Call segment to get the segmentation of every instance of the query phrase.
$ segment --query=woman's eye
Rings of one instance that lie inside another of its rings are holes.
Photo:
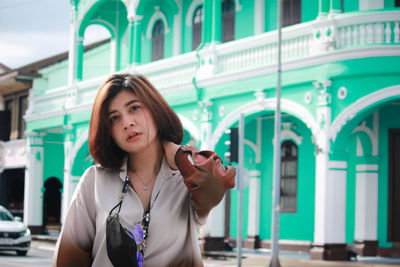
[[[120,116],[111,116],[110,119],[111,123],[112,122],[116,121],[119,117]]]
[[[135,106],[131,106],[130,109],[131,111],[135,111],[141,108],[139,107],[141,106],[136,105]]]

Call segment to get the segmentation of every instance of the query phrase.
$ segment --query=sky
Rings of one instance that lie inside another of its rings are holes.
[[[20,67],[60,53],[68,51],[69,47],[70,17],[70,0],[0,0],[0,63],[12,69]],[[84,45],[107,37],[104,30],[92,25],[85,33]]]

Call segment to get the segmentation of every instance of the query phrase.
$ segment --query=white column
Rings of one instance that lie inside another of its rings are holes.
[[[61,222],[63,223],[67,213],[74,190],[76,186],[75,180],[71,173],[72,166],[73,162],[70,161],[74,160],[70,158],[70,154],[72,150],[73,146],[73,127],[69,125],[64,125],[64,167],[63,188],[62,199],[61,218]]]
[[[209,149],[212,132],[212,108],[213,102],[209,101],[202,101],[198,103],[201,109],[201,141],[200,139],[201,145],[201,150],[205,150]]]
[[[331,80],[313,83],[318,92],[317,107],[317,117],[320,127],[319,131],[316,137],[316,168],[315,201],[315,213],[314,242],[315,245],[333,244],[345,244],[345,221],[346,199],[346,189],[347,161],[342,161],[330,160],[331,151],[329,133],[331,122],[331,96],[330,92]]]
[[[224,198],[219,205],[214,208],[210,213],[206,224],[204,228],[204,235],[212,237],[224,237],[225,233],[225,198]],[[212,110],[213,102],[209,101],[200,101],[199,105],[201,109],[201,150],[205,150],[209,149],[212,131],[212,121],[213,115]]]
[[[354,241],[377,241],[377,227],[378,205],[378,164],[358,164],[356,167],[356,197],[355,220],[355,232]]]
[[[118,54],[118,47],[116,38],[115,38],[110,41],[110,73],[112,73],[116,72],[117,68]]]
[[[254,170],[249,172],[250,176],[249,183],[249,191],[248,214],[248,230],[247,228],[248,237],[255,237],[259,236],[260,211],[260,171]]]
[[[78,45],[76,31],[77,31],[76,26],[76,10],[74,5],[72,5],[70,16],[70,36],[69,40],[70,42],[69,46],[68,63],[68,86],[72,86],[77,77],[77,71],[78,49]]]
[[[384,0],[359,0],[359,10],[366,10],[379,9],[383,9],[384,7]]]
[[[44,155],[43,142],[43,138],[44,134],[36,133],[37,132],[26,133],[27,157],[27,166],[25,170],[24,213],[24,223],[30,226],[39,227],[43,226],[43,191],[43,159]]]
[[[173,56],[177,56],[181,54],[182,33],[182,8],[180,5],[179,8],[178,15],[177,13],[174,17],[174,23],[173,28],[174,26],[173,33]]]
[[[265,31],[265,0],[255,0],[254,11],[254,33],[255,35],[266,32]]]

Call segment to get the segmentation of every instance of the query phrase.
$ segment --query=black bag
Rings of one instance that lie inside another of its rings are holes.
[[[128,234],[122,226],[119,221],[119,213],[115,213],[114,215],[109,215],[107,219],[106,226],[106,236],[107,250],[108,256],[110,260],[115,267],[138,267],[137,254],[137,246],[135,241]]]
[[[106,223],[106,237],[107,253],[110,260],[114,267],[139,267],[137,256],[137,245],[134,239],[128,234],[124,228],[120,223],[119,218],[119,213],[121,209],[123,197],[127,191],[129,184],[129,177],[127,173],[125,180],[122,191],[121,199],[119,203],[111,210],[107,218]],[[112,213],[118,206],[118,211],[113,216]]]

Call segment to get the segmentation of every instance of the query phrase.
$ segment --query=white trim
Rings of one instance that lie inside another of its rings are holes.
[[[347,169],[347,162],[345,161],[340,161],[330,160],[328,163],[328,168],[331,169],[343,169],[343,170]]]
[[[356,49],[348,49],[336,50],[331,52],[302,58],[282,63],[282,71],[289,71],[289,70],[305,68],[317,65],[322,65],[327,63],[343,61],[353,59],[377,57],[385,57],[400,56],[400,50],[398,45],[387,46],[382,46],[368,47]],[[196,80],[199,87],[207,87],[229,82],[246,79],[254,77],[267,75],[276,72],[276,64],[272,64],[265,66],[261,66],[257,68],[242,70],[238,72],[234,72],[223,74],[218,74],[211,77],[203,78],[197,77]]]
[[[174,20],[173,29],[174,29],[173,36],[173,56],[177,56],[181,54],[182,33],[182,9],[183,8],[179,7],[179,13],[174,16]]]
[[[235,11],[238,12],[242,10],[242,7],[240,3],[240,0],[235,0]]]
[[[178,114],[178,116],[182,123],[184,129],[187,129],[193,138],[194,138],[198,141],[200,141],[200,132],[196,124],[194,124],[191,120],[184,116],[180,114]]]
[[[359,158],[360,157],[364,156],[364,153],[362,144],[359,136],[356,136],[356,154]]]
[[[156,21],[159,19],[161,19],[163,23],[165,28],[163,29],[165,30],[164,33],[165,34],[169,33],[169,29],[167,20],[165,14],[161,11],[159,6],[155,6],[155,11],[152,16],[148,24],[148,26],[146,32],[146,37],[147,39],[151,39],[152,37],[152,30]]]
[[[283,127],[282,131],[281,132],[281,143],[282,143],[287,140],[293,140],[298,146],[301,145],[303,137],[300,136],[295,132],[291,129],[291,124],[293,123],[287,122],[286,123],[282,123]]]
[[[382,9],[384,8],[384,4],[383,0],[359,0],[359,10],[361,11],[365,10]]]
[[[196,0],[192,1],[189,7],[186,15],[185,22],[186,26],[188,27],[192,26],[192,20],[194,13],[194,12],[198,6],[203,4],[203,0]]]
[[[357,113],[374,104],[394,96],[400,96],[400,85],[395,85],[378,90],[367,95],[358,100],[341,112],[336,118],[331,125],[331,129],[329,138],[334,141],[341,129],[346,123],[347,121],[352,119]]]
[[[357,165],[356,166],[356,170],[357,172],[370,171],[378,171],[379,169],[379,165],[377,164],[359,164]]]
[[[265,0],[255,0],[254,3],[254,35],[260,34],[265,32]]]
[[[74,160],[77,154],[84,143],[88,140],[89,136],[89,129],[86,129],[80,136],[76,143],[74,145],[70,154],[69,155],[69,162],[72,163],[71,166],[71,168],[74,164]]]
[[[241,113],[245,114],[250,114],[259,112],[265,110],[275,110],[276,106],[276,98],[272,98],[268,99],[260,99],[241,106],[232,112],[222,120],[212,134],[210,141],[210,148],[212,151],[220,138],[224,133],[227,128],[239,119]],[[311,131],[314,136],[317,133],[319,128],[318,124],[310,112],[302,106],[297,103],[290,100],[285,99],[281,99],[281,107],[282,111],[286,112],[300,119]]]

